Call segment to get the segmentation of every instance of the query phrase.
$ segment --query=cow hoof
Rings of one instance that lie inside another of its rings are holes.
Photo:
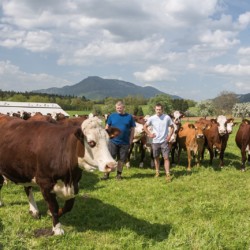
[[[130,162],[126,163],[126,167],[129,168],[130,168],[130,163],[128,163]]]
[[[56,235],[63,235],[64,234],[64,230],[61,228],[61,224],[59,222],[55,227],[54,226],[52,230],[55,236]]]
[[[52,217],[52,214],[50,210],[48,208],[47,213],[47,215],[51,217]]]
[[[41,214],[38,212],[34,212],[30,210],[29,213],[34,219],[40,219],[41,218]]]

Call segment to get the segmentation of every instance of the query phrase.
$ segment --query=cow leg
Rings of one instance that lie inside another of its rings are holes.
[[[243,171],[244,173],[245,169],[246,155],[246,151],[242,146],[241,152],[242,160],[241,171]]]
[[[141,168],[143,168],[145,155],[145,148],[142,142],[140,144],[140,152],[141,154],[139,166]]]
[[[209,165],[212,166],[212,164],[214,156],[213,150],[213,146],[212,145],[208,147],[209,154],[210,156]]]
[[[132,152],[134,147],[134,143],[133,142],[130,146],[129,153],[128,152],[128,157],[126,165],[127,168],[131,167],[130,166],[130,161]]]
[[[3,186],[4,182],[4,178],[1,174],[0,176],[0,207],[3,206],[2,195],[1,194],[1,190]]]
[[[32,190],[32,187],[30,186],[28,187],[24,187],[25,192],[28,198],[29,204],[29,212],[32,216],[33,217],[37,219],[41,218],[40,217],[40,213],[37,206],[36,202],[35,202]]]
[[[220,155],[220,167],[223,168],[224,166],[224,150],[225,149],[221,150]]]
[[[64,207],[59,209],[59,210],[58,214],[60,218],[63,214],[64,214],[72,210],[74,204],[75,198],[71,198],[73,199],[70,199],[66,201],[65,202]]]
[[[191,171],[191,158],[192,160],[191,150],[189,149],[187,149],[188,163],[187,171]]]
[[[175,158],[174,155],[175,157],[175,152],[177,148],[177,143],[173,143],[172,145],[171,154],[171,165],[174,166],[175,164]]]
[[[182,151],[181,147],[179,147],[178,151],[177,162],[178,166],[179,165],[180,159],[181,149]]]
[[[201,157],[202,153],[199,149],[198,151],[197,158],[197,164],[196,164],[199,168],[201,164],[200,165],[201,161]]]
[[[48,205],[48,207],[52,217],[53,226],[52,230],[55,235],[60,235],[64,234],[64,230],[62,229],[61,224],[59,221],[59,206],[56,197],[57,196],[53,193],[51,193],[51,189],[45,189],[41,188],[42,193],[44,198]]]

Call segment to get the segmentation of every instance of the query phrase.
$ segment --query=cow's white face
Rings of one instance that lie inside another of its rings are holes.
[[[134,132],[134,137],[133,142],[136,142],[140,140],[144,132],[143,125],[139,123],[136,122],[136,126]]]
[[[183,114],[179,111],[174,111],[173,116],[173,122],[176,124],[180,124],[181,123],[181,119],[183,116]]]
[[[83,158],[78,158],[79,166],[84,168],[89,171],[93,170],[97,168],[103,172],[107,172],[114,171],[117,165],[117,163],[113,158],[110,153],[108,149],[108,144],[109,138],[107,133],[101,124],[101,120],[96,117],[86,119],[81,126],[84,136],[84,141],[85,153]]]
[[[226,128],[227,118],[223,115],[221,115],[217,117],[218,129],[219,134],[222,135],[226,134],[227,132],[227,126]]]
[[[226,128],[228,133],[231,134],[232,133],[234,124],[233,119],[228,119],[230,120],[227,120]]]

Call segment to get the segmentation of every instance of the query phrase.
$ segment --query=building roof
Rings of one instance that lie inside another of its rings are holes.
[[[69,116],[69,114],[62,109],[58,104],[54,103],[45,103],[25,102],[14,102],[4,101],[0,101],[0,113],[4,114],[11,113],[15,113],[25,111],[30,113],[39,112],[43,114],[43,115],[47,115],[49,112],[50,114],[57,113],[61,113],[65,115],[65,116]]]

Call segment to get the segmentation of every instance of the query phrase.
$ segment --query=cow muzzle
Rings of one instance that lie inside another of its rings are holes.
[[[105,172],[107,173],[115,171],[115,169],[116,169],[118,164],[116,163],[118,162],[109,162],[111,163],[107,163],[107,165],[105,167]]]

